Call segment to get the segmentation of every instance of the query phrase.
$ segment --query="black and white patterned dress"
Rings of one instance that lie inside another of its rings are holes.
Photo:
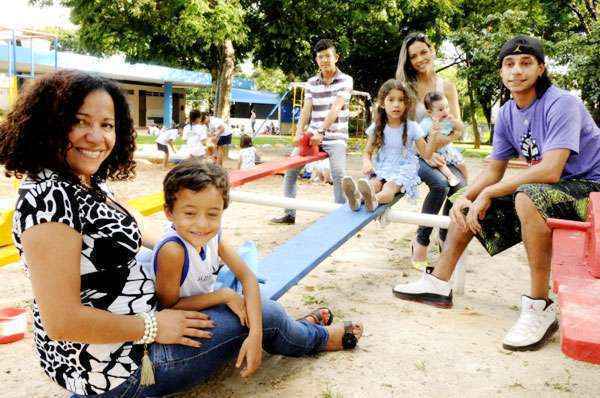
[[[21,243],[21,236],[24,231],[35,225],[47,222],[63,223],[77,231],[83,238],[80,264],[81,284],[80,298],[83,305],[109,311],[118,314],[134,314],[151,310],[155,307],[154,284],[138,264],[135,257],[141,245],[141,235],[134,218],[124,210],[112,206],[98,194],[93,194],[82,186],[73,183],[53,172],[46,170],[39,174],[37,181],[26,179],[21,186],[13,221],[13,232],[16,245],[27,273],[27,262]],[[103,344],[85,344],[51,340],[46,333],[40,317],[38,305],[34,301],[33,306],[35,345],[44,371],[57,383],[73,393],[85,395],[103,393],[116,387],[126,380],[138,367],[141,360],[142,348],[131,343]],[[105,184],[100,184],[100,188],[110,198],[114,197]]]

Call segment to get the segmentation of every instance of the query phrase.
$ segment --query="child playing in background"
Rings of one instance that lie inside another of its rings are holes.
[[[249,135],[243,133],[240,137],[240,148],[238,164],[238,169],[243,170],[250,169],[256,165],[257,155],[255,147],[253,146],[252,139]]]
[[[169,156],[170,156],[168,147],[169,145],[175,154],[176,150],[174,146],[174,142],[179,135],[180,127],[176,125],[170,129],[161,129],[156,139],[156,142],[158,150],[164,152],[164,159],[163,166],[166,170],[168,168]]]
[[[424,98],[424,104],[427,111],[427,116],[421,121],[420,125],[426,137],[431,131],[435,130],[443,135],[448,136],[456,128],[460,128],[459,123],[450,113],[448,103],[446,99],[441,93],[433,91],[426,94]],[[467,180],[467,170],[461,153],[449,143],[436,151],[443,157],[447,164],[456,166]],[[455,186],[460,183],[460,179],[454,175],[447,165],[437,167],[443,175],[447,178],[450,186]],[[428,162],[432,167],[436,167],[433,164]]]
[[[186,141],[186,146],[190,157],[203,158],[207,152],[206,147],[208,140],[208,130],[205,125],[200,122],[202,113],[198,110],[191,110],[189,116],[189,124],[186,125],[183,130],[183,137]]]
[[[165,201],[165,215],[173,225],[154,249],[152,263],[144,266],[155,280],[156,292],[161,307],[189,310],[212,309],[211,318],[216,325],[211,334],[197,336],[203,338],[201,350],[206,350],[207,362],[223,363],[235,354],[235,350],[239,350],[236,366],[240,367],[245,359],[247,366],[242,372],[243,377],[251,375],[260,365],[263,347],[270,353],[292,356],[313,354],[319,351],[349,349],[355,346],[363,331],[362,324],[351,322],[332,324],[332,312],[326,308],[317,309],[300,320],[293,320],[278,303],[270,300],[261,300],[257,280],[253,273],[228,242],[221,229],[222,216],[229,203],[229,183],[227,174],[223,168],[212,163],[190,159],[181,163],[168,172],[163,182]],[[228,288],[213,290],[221,259],[226,264],[243,286],[243,296]]]
[[[364,200],[367,211],[374,211],[380,203],[384,204],[391,202],[396,194],[403,191],[411,198],[417,198],[419,181],[418,172],[419,164],[415,152],[415,148],[424,159],[428,159],[432,156],[434,146],[437,142],[437,135],[432,132],[429,142],[425,141],[423,132],[418,124],[406,118],[414,105],[413,101],[405,85],[399,80],[390,79],[383,84],[379,90],[377,100],[377,111],[374,124],[367,129],[368,138],[363,159],[362,172],[370,179],[362,178],[358,181],[358,188],[352,177],[345,176],[342,183],[344,193],[351,209],[355,211],[360,207],[361,195]]]

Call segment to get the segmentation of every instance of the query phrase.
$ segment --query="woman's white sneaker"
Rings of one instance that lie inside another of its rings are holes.
[[[442,308],[451,308],[453,304],[452,299],[452,289],[450,283],[439,279],[432,275],[433,267],[427,267],[418,281],[406,284],[398,284],[393,288],[393,292],[396,297],[405,300],[414,301]]]
[[[547,340],[558,330],[558,322],[556,314],[556,304],[553,302],[548,303],[545,299],[533,299],[523,294],[521,301],[521,313],[517,322],[509,331],[506,335],[503,341],[503,348],[514,351],[527,351],[536,350],[542,347]]]
[[[349,176],[345,176],[342,180],[342,189],[347,201],[349,206],[352,211],[357,211],[361,204],[361,198],[357,188],[357,186],[353,178]]]

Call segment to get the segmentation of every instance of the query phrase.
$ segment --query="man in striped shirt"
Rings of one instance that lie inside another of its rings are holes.
[[[320,70],[318,74],[309,79],[305,87],[305,98],[294,142],[295,145],[305,132],[311,134],[311,144],[318,144],[329,156],[331,172],[334,188],[334,198],[336,203],[345,204],[341,181],[346,169],[346,144],[348,137],[349,103],[353,86],[353,78],[341,72],[336,66],[339,56],[332,41],[324,39],[318,42],[314,49],[316,62]],[[284,178],[284,196],[289,197],[296,197],[296,185],[299,169],[286,171]],[[272,219],[272,222],[282,224],[295,224],[295,209],[286,209],[284,216]]]

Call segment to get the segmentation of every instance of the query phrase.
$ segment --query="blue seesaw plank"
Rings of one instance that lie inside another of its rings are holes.
[[[390,204],[380,206],[373,212],[369,213],[364,210],[364,206],[357,212],[352,211],[345,205],[320,219],[296,236],[279,247],[260,262],[257,268],[266,279],[266,283],[261,286],[261,296],[275,300],[279,298],[313,269],[345,242],[400,199],[402,195],[397,195]]]

